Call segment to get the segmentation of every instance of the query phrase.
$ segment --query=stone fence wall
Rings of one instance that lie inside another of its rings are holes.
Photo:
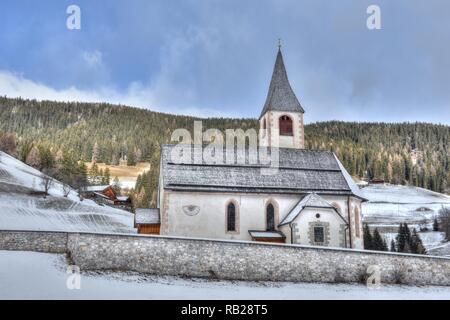
[[[240,280],[263,281],[326,282],[362,282],[367,276],[368,266],[376,266],[380,269],[381,283],[400,283],[414,285],[441,285],[450,286],[450,258],[386,253],[342,249],[324,248],[293,245],[269,244],[249,242],[154,236],[98,234],[13,231],[0,231],[0,250],[26,250],[56,253],[67,252],[75,265],[84,270],[108,270],[135,271],[153,274]]]

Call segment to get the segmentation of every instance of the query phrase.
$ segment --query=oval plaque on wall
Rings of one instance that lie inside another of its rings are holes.
[[[189,216],[193,216],[197,215],[200,211],[200,207],[193,205],[189,205],[187,206],[183,206],[182,208],[184,213]]]

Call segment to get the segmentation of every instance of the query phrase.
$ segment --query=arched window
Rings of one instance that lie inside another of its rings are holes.
[[[267,125],[265,117],[263,120],[263,137],[267,136],[266,135],[266,133]]]
[[[270,203],[269,203],[266,208],[266,225],[267,231],[274,231],[275,229],[275,213],[274,206]]]
[[[227,231],[230,232],[235,232],[236,230],[236,207],[234,203],[230,202],[227,207]]]
[[[360,237],[360,213],[358,207],[355,207],[354,213],[355,215],[355,231],[356,237]]]
[[[279,118],[279,127],[280,135],[287,136],[293,136],[293,126],[292,119],[288,116],[284,115]]]

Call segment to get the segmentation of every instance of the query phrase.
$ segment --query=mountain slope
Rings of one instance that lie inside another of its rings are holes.
[[[100,206],[90,200],[80,201],[75,190],[71,190],[67,198],[63,196],[62,184],[56,181],[49,191],[49,196],[44,200],[41,185],[42,173],[35,169],[0,151],[0,229],[16,230],[74,231],[135,233],[133,226],[133,214],[122,210]]]

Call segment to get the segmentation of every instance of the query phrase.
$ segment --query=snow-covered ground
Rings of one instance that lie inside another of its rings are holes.
[[[419,231],[420,225],[426,225],[431,230],[433,221],[442,207],[450,207],[450,196],[421,188],[409,186],[391,185],[369,185],[361,189],[363,196],[369,200],[362,205],[363,221],[373,228],[377,227],[389,243],[396,235],[396,230],[400,223],[408,223],[410,227],[414,227]],[[441,232],[420,232],[421,238],[427,250],[442,245],[443,237]]]
[[[409,222],[416,225],[425,219],[430,222],[438,215],[438,211],[444,206],[450,207],[450,196],[420,188],[410,186],[390,185],[371,185],[366,187],[362,188],[362,194],[370,201],[363,203],[363,210],[364,222],[371,224],[390,226],[389,225],[397,226],[402,222]]]
[[[0,229],[9,230],[31,230],[64,231],[110,232],[135,233],[134,225],[134,215],[128,212],[105,206],[101,206],[90,200],[80,201],[75,190],[71,190],[68,197],[63,197],[63,185],[56,181],[49,191],[49,196],[45,199],[38,192],[43,190],[41,185],[42,173],[35,169],[0,151]]]
[[[428,254],[433,255],[450,257],[450,242],[446,242],[446,243],[438,245],[429,249],[428,250]]]
[[[210,281],[202,279],[184,279],[173,277],[161,277],[132,273],[81,273],[80,284],[80,289],[67,289],[67,283],[70,276],[67,272],[67,264],[64,255],[58,255],[30,252],[0,251],[0,299],[216,299],[229,299],[233,300],[252,299],[278,299],[282,300],[295,299],[450,299],[450,287],[416,287],[384,285],[377,289],[370,289],[363,285],[351,284],[317,284],[295,283],[259,283],[232,281]]]

